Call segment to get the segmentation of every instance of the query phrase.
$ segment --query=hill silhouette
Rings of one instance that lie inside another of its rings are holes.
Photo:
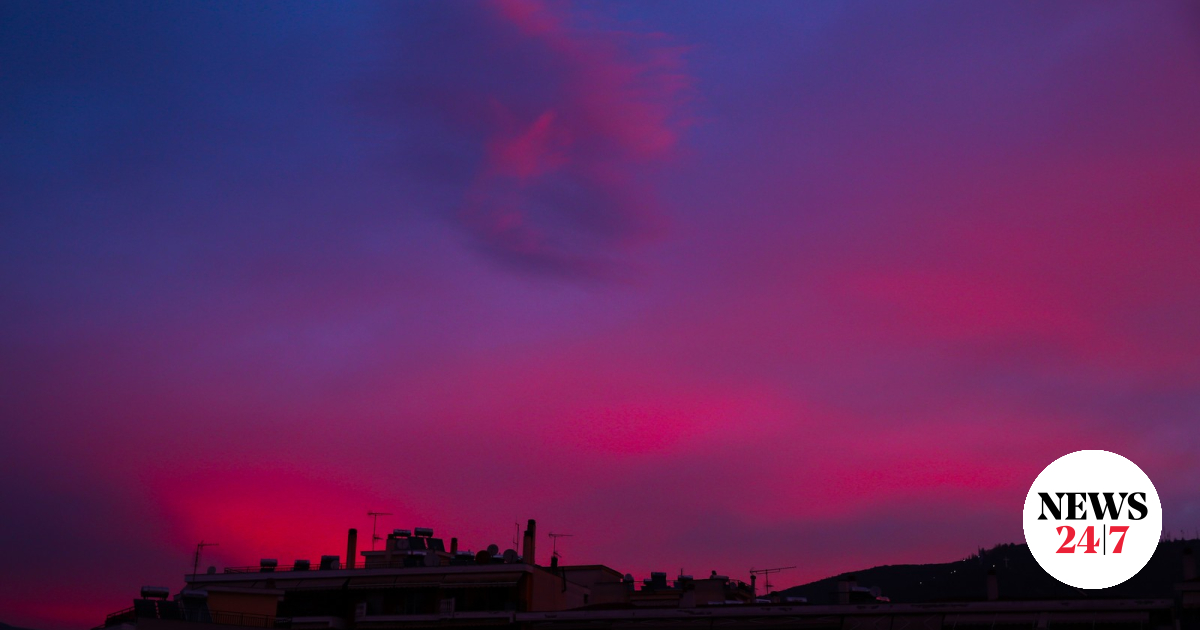
[[[854,575],[859,586],[880,587],[882,594],[894,602],[908,603],[986,600],[986,576],[990,569],[995,569],[1001,600],[1152,598],[1169,598],[1174,596],[1174,585],[1183,579],[1182,555],[1185,548],[1198,549],[1200,539],[1161,541],[1147,565],[1130,580],[1108,589],[1084,590],[1065,585],[1049,575],[1037,564],[1026,544],[1002,544],[976,553],[960,561],[938,564],[904,565],[886,565],[839,575],[780,591],[779,595],[785,597],[804,597],[812,604],[836,603],[837,582]]]
[[[30,630],[30,629],[14,626],[1,622],[0,623],[0,630]]]

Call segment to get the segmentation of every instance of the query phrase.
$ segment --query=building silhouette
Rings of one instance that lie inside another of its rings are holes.
[[[994,570],[988,572],[977,601],[893,603],[879,589],[858,585],[852,576],[838,580],[827,601],[809,602],[805,598],[756,593],[754,585],[714,574],[701,578],[655,572],[638,584],[632,576],[603,565],[561,565],[553,555],[547,565],[538,564],[536,522],[529,520],[521,550],[500,551],[495,545],[476,553],[458,549],[457,539],[451,538],[449,546],[430,529],[396,530],[386,536],[384,549],[357,552],[357,531],[349,530],[346,556],[322,556],[316,566],[304,559],[282,567],[275,559],[264,559],[256,566],[226,568],[185,575],[185,586],[177,592],[161,587],[144,587],[132,607],[110,614],[101,627],[116,630],[205,630],[234,627],[277,628],[298,630],[473,629],[515,630],[1015,630],[1019,628],[1065,630],[1200,630],[1200,584],[1190,548],[1182,556],[1182,578],[1171,591],[1152,598],[1005,599]]]

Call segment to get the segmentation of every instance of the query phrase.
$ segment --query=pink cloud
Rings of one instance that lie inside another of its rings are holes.
[[[494,121],[486,132],[487,157],[466,192],[462,218],[491,249],[535,265],[550,264],[575,271],[596,272],[608,264],[614,250],[657,235],[665,219],[656,197],[653,170],[669,161],[682,127],[679,110],[691,81],[683,70],[682,47],[671,45],[665,35],[624,30],[602,21],[557,12],[548,5],[534,1],[506,0],[492,5],[502,25],[516,28],[532,51],[554,62],[520,70],[544,84],[539,100],[524,94],[515,99],[494,91],[487,92]]]

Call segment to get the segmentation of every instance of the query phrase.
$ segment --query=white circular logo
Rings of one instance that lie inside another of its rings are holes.
[[[1156,548],[1161,534],[1162,516],[1159,496],[1148,476],[1133,462],[1117,454],[1099,450],[1076,451],[1057,459],[1044,469],[1033,482],[1024,504],[1023,523],[1026,542],[1035,559],[1050,575],[1068,585],[1083,589],[1101,589],[1117,585],[1137,574],[1148,561]]]

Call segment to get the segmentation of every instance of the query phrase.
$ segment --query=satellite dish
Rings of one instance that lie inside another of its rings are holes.
[[[512,549],[507,549],[503,554],[503,561],[507,564],[512,564],[518,562],[518,555],[516,551]]]
[[[634,577],[629,573],[628,573],[624,575],[624,581],[628,582],[632,582],[634,581]]]
[[[499,554],[499,550],[498,545],[492,544],[487,547],[487,551],[489,555],[494,557]]]
[[[491,560],[492,555],[485,550],[483,551],[479,551],[475,556],[475,561],[477,564],[484,565],[489,564]]]

